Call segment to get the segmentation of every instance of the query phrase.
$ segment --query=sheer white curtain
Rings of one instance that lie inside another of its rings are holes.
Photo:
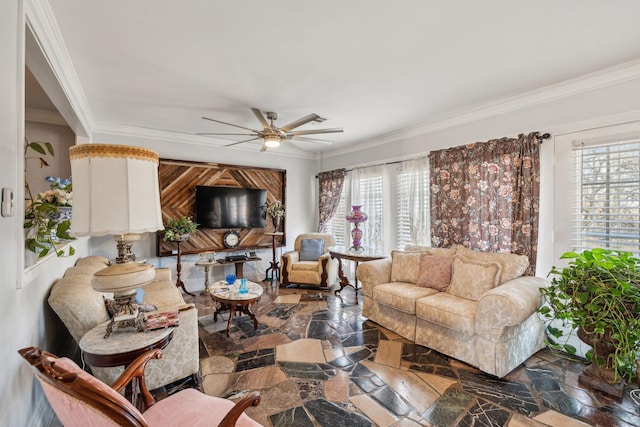
[[[405,212],[398,212],[399,219],[398,224],[400,224],[400,218],[406,218],[406,224],[405,228],[408,235],[409,244],[430,245],[431,241],[430,235],[429,172],[429,160],[427,156],[419,158],[403,161],[401,165],[402,188],[398,188],[402,201],[406,201],[406,203],[398,203],[399,209]]]
[[[363,207],[360,209],[368,215],[368,220],[360,226],[363,231],[362,245],[375,251],[386,252],[385,241],[385,211],[387,210],[384,203],[385,197],[385,188],[389,187],[384,182],[389,180],[384,176],[385,166],[370,166],[372,167],[355,168],[351,173],[351,205],[359,205]]]

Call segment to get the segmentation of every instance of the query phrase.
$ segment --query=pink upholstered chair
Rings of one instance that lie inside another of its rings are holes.
[[[194,389],[186,389],[161,400],[156,403],[146,388],[144,378],[144,367],[149,360],[161,357],[161,350],[150,350],[136,359],[111,387],[95,378],[81,369],[71,359],[61,358],[35,347],[30,347],[18,351],[31,365],[51,405],[62,424],[67,427],[76,426],[168,426],[185,425],[190,427],[203,426],[231,426],[252,427],[261,425],[244,414],[245,409],[259,404],[260,396],[256,393],[241,400],[236,404],[226,399],[208,396]],[[133,378],[138,378],[145,411],[141,412],[119,393]]]

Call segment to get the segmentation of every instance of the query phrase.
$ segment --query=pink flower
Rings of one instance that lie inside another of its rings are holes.
[[[511,163],[511,156],[507,154],[505,154],[501,156],[501,163],[505,165],[510,165]]]
[[[512,195],[513,191],[512,186],[502,185],[499,190],[499,194],[503,197],[508,197]]]
[[[476,202],[476,198],[473,196],[469,196],[466,203],[468,206],[473,206]]]
[[[495,225],[490,225],[488,230],[490,235],[493,236],[497,236],[498,234],[498,227]]]
[[[511,220],[508,218],[503,218],[501,219],[500,220],[500,224],[501,228],[506,229],[510,229],[511,227]]]
[[[532,228],[530,224],[524,224],[521,229],[523,234],[526,236],[531,236],[531,232]]]
[[[468,168],[468,173],[471,175],[475,175],[478,171],[477,165],[473,164],[470,164]]]
[[[450,177],[450,176],[449,172],[445,170],[441,170],[439,175],[441,179],[449,179]]]
[[[499,172],[499,167],[497,164],[493,163],[489,163],[487,166],[487,169],[489,173],[496,174]]]

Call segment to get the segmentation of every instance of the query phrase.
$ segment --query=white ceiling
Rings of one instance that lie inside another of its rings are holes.
[[[89,103],[96,130],[124,130],[142,132],[149,128],[189,134],[200,132],[231,132],[235,129],[200,119],[202,115],[252,128],[261,128],[249,107],[278,112],[280,126],[313,112],[327,119],[323,124],[308,124],[301,128],[343,127],[345,133],[332,135],[333,146],[299,143],[304,150],[339,150],[378,136],[438,119],[473,106],[480,106],[640,58],[640,2],[633,0],[542,0],[525,2],[509,0],[461,1],[423,0],[330,0],[311,2],[296,0],[256,1],[192,0],[188,1],[160,0],[109,1],[99,0],[49,0],[70,56]],[[207,138],[211,144],[224,145],[231,141]]]

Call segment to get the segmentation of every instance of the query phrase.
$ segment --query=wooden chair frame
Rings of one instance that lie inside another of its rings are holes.
[[[124,426],[148,427],[147,422],[137,413],[122,405],[122,402],[112,396],[106,395],[92,383],[67,370],[56,364],[58,357],[37,347],[30,347],[19,350],[19,354],[30,363],[38,379],[62,391],[107,415],[116,422]],[[144,406],[143,411],[155,404],[155,400],[148,390],[144,380],[144,369],[149,360],[162,358],[162,350],[154,349],[146,352],[136,359],[111,386],[119,394],[133,379],[137,379],[139,384]],[[257,406],[261,399],[257,392],[237,402],[220,423],[219,427],[230,427],[234,426],[239,416],[250,406]]]

